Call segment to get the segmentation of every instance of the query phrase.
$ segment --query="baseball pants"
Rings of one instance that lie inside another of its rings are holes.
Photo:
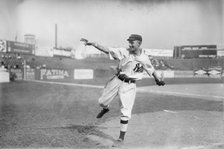
[[[121,120],[127,121],[128,120],[131,118],[131,114],[135,99],[136,95],[136,84],[134,83],[130,83],[124,82],[117,78],[117,76],[114,76],[107,82],[103,90],[102,96],[99,98],[99,102],[100,106],[105,107],[105,108],[110,106],[109,105],[114,98],[115,98],[118,94],[120,98],[119,102],[121,109],[120,108],[121,116]]]

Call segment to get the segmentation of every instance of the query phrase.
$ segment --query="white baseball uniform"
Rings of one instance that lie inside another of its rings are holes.
[[[119,60],[119,64],[117,68],[117,74],[112,77],[106,84],[104,88],[102,96],[99,99],[99,104],[103,107],[108,107],[111,101],[112,101],[118,94],[120,98],[121,114],[121,120],[129,120],[131,117],[131,112],[134,104],[136,93],[136,84],[131,81],[127,81],[128,79],[126,81],[119,79],[118,75],[123,74],[124,74],[129,78],[133,80],[138,80],[142,79],[143,75],[143,70],[148,70],[149,75],[153,75],[152,74],[155,70],[151,63],[151,62],[148,57],[145,53],[143,49],[142,50],[141,54],[138,56],[129,53],[129,51],[125,48],[109,48],[109,55],[111,59],[114,59]]]

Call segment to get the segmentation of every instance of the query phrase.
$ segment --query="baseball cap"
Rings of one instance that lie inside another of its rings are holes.
[[[142,41],[142,36],[137,34],[131,34],[127,40],[128,41],[134,41],[135,40]]]

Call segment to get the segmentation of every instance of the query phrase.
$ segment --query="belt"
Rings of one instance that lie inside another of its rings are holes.
[[[130,84],[131,83],[135,83],[136,81],[132,79],[124,78],[119,75],[117,75],[118,79],[122,81]]]

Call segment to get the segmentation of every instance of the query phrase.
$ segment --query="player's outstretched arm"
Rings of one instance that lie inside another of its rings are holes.
[[[95,42],[91,42],[86,39],[83,38],[79,41],[83,41],[86,46],[92,46],[103,52],[107,54],[109,54],[109,48],[99,44]]]

